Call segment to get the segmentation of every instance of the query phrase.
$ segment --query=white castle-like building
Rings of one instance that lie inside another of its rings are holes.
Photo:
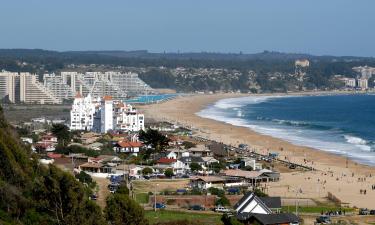
[[[102,98],[92,98],[90,94],[84,97],[80,94],[77,94],[72,105],[70,127],[71,130],[82,130],[93,131],[99,133],[105,133],[111,130],[130,132],[136,132],[144,129],[144,115],[138,112],[136,108],[119,100],[115,100],[110,96],[105,96]]]
[[[4,71],[0,71],[0,99],[6,99],[11,103],[44,104],[60,104],[65,100],[72,100],[77,92],[81,93],[85,95],[90,95],[95,98],[106,95],[111,96],[115,99],[122,99],[133,96],[156,93],[155,91],[138,77],[138,74],[129,72],[127,73],[108,71],[109,72],[88,72],[84,73],[72,72],[62,72],[59,74],[44,74],[42,83],[39,79],[38,75],[29,73],[20,73]]]

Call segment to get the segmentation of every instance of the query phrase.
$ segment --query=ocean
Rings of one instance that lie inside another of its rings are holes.
[[[310,147],[345,156],[360,163],[375,166],[375,95],[357,94],[355,95],[306,96],[254,96],[237,98],[223,99],[209,106],[197,113],[200,117],[208,118],[224,122],[238,126],[247,127],[257,132],[285,140],[298,145]]]

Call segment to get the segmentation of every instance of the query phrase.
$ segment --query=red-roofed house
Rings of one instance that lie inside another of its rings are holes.
[[[135,142],[124,140],[126,141],[120,141],[115,144],[113,148],[117,153],[130,153],[136,155],[138,154],[140,150],[143,146],[143,143],[139,142]]]
[[[157,161],[157,165],[153,167],[160,170],[164,170],[168,168],[174,169],[173,170],[175,174],[176,174],[180,173],[181,174],[185,172],[186,168],[184,163],[176,159],[170,158],[161,158]]]

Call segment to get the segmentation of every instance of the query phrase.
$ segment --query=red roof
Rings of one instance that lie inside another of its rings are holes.
[[[104,101],[108,101],[112,100],[112,96],[104,96],[103,99]]]
[[[62,154],[52,153],[47,153],[47,156],[50,158],[54,159],[58,158],[62,158]]]
[[[177,161],[178,160],[171,158],[173,159],[166,158],[162,158],[158,160],[157,163],[164,164],[169,164]]]

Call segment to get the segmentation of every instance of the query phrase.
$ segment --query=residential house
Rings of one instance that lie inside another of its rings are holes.
[[[133,142],[125,140],[124,141],[120,141],[115,144],[113,148],[115,152],[120,153],[131,153],[129,154],[137,155],[140,151],[140,150],[143,146],[144,145],[140,142]]]
[[[93,142],[95,143],[88,144],[86,147],[90,149],[92,149],[96,151],[100,151],[103,145],[103,143],[97,142]]]
[[[84,171],[90,173],[113,173],[114,171],[114,170],[113,166],[108,165],[98,162],[89,162],[82,164],[78,166],[79,170]]]
[[[212,156],[209,156],[205,157],[201,157],[204,162],[204,166],[207,167],[208,167],[212,164],[215,163],[219,163],[219,161],[213,157]]]
[[[257,159],[245,157],[243,158],[242,158],[241,162],[241,166],[244,167],[250,167],[254,170],[260,170],[262,169],[262,165],[261,163],[257,163],[256,160]]]
[[[206,148],[202,145],[199,145],[196,147],[188,149],[189,153],[189,155],[199,157],[204,157],[211,156],[212,154],[210,150]]]
[[[225,179],[221,177],[217,176],[196,176],[198,177],[194,177],[190,178],[190,186],[193,188],[197,188],[202,190],[206,190],[212,187],[223,189],[225,181]]]
[[[185,172],[186,168],[185,169],[185,164],[179,160],[176,159],[162,158],[158,160],[156,166],[155,164],[154,168],[160,170],[164,170],[169,168],[173,169],[174,173],[177,174],[181,174]]]
[[[203,157],[198,157],[190,156],[188,157],[181,157],[179,160],[183,163],[185,168],[188,170],[190,170],[190,164],[192,163],[196,163],[200,165],[200,166],[204,166],[204,162],[202,158]]]
[[[253,192],[249,192],[240,199],[234,206],[236,212],[236,216],[238,220],[245,224],[253,224],[276,225],[299,225],[299,219],[296,215],[288,213],[279,213],[281,208],[281,201],[280,197],[258,197]]]

